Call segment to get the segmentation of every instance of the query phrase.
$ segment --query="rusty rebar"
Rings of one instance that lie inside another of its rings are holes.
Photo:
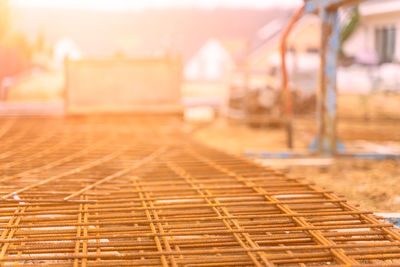
[[[391,224],[383,223],[367,212],[360,211],[332,193],[307,183],[304,179],[292,177],[242,158],[217,151],[195,142],[181,131],[182,122],[172,117],[135,117],[131,116],[67,118],[0,118],[0,240],[1,244],[0,261],[3,265],[110,266],[214,266],[245,265],[249,266],[362,265],[378,265],[400,263],[400,234]]]

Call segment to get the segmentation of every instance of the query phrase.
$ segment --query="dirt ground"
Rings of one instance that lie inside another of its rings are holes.
[[[309,181],[343,196],[352,204],[373,212],[400,212],[400,161],[390,160],[366,160],[344,159],[335,159],[326,164],[320,165],[316,159],[314,163],[298,166],[292,163],[281,164],[283,160],[279,161],[279,166],[271,165],[275,168],[278,168],[292,176],[306,177]],[[222,150],[235,154],[243,155],[247,152],[270,152],[287,151],[285,144],[286,136],[284,130],[280,128],[252,128],[236,123],[228,122],[222,118],[202,127],[194,135],[195,139]],[[400,120],[385,120],[343,119],[338,122],[338,132],[339,136],[349,150],[360,151],[376,151],[376,147],[390,151],[394,148],[400,148]],[[315,134],[315,120],[311,118],[296,119],[294,124],[295,132],[295,146],[294,151],[305,151]],[[364,145],[363,150],[357,150],[360,144]]]
[[[388,160],[372,161],[374,160],[335,160],[333,164],[324,167],[312,166],[290,167],[285,170],[289,175],[305,177],[319,186],[342,195],[352,204],[361,207],[361,209],[376,212],[400,212],[400,161]]]
[[[385,211],[400,212],[400,161],[348,160],[334,160],[330,163],[322,166],[317,164],[297,166],[290,163],[272,167],[279,168],[293,176],[302,176],[319,185],[344,196],[353,204],[359,204],[362,209],[374,211]],[[379,148],[385,150],[395,147],[400,147],[400,94],[388,93],[376,93],[369,95],[339,95],[338,111],[340,118],[338,125],[338,136],[350,150],[358,147],[360,143],[366,145],[375,150]],[[286,151],[286,136],[284,130],[280,128],[251,128],[237,123],[229,122],[223,119],[218,119],[208,124],[194,125],[201,128],[193,134],[195,139],[214,147],[232,153],[242,155],[246,152],[273,152]],[[62,80],[58,75],[50,75],[47,79],[37,76],[16,86],[9,95],[10,99],[14,101],[31,100],[60,100],[62,93]],[[305,151],[315,135],[315,121],[314,117],[295,119],[294,128],[294,151]],[[205,93],[202,86],[202,96],[209,96],[222,95],[220,88],[207,86]],[[199,90],[186,86],[182,91],[183,96],[191,96]]]

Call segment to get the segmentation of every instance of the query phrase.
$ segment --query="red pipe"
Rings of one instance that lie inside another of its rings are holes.
[[[292,102],[292,98],[288,87],[288,78],[286,66],[286,45],[287,39],[293,27],[296,22],[300,17],[302,14],[304,10],[304,6],[303,6],[295,12],[286,28],[285,29],[282,36],[281,41],[280,51],[281,53],[281,62],[282,84],[282,88],[284,96],[284,111],[287,116],[291,116],[293,112]]]
[[[304,6],[295,12],[288,25],[285,29],[282,36],[280,49],[281,51],[281,60],[282,86],[284,103],[283,104],[283,109],[285,116],[285,120],[287,136],[287,147],[292,150],[293,147],[293,137],[292,116],[293,110],[292,97],[291,93],[288,87],[288,78],[286,66],[286,42],[289,35],[295,23],[301,16],[304,10]]]

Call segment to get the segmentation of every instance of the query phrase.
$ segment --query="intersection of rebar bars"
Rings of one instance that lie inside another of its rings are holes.
[[[116,117],[36,118],[0,118],[0,230],[0,261],[2,265],[105,266],[289,266],[379,265],[400,263],[400,233],[390,224],[383,223],[369,213],[356,209],[334,194],[316,187],[299,178],[292,177],[242,158],[222,153],[195,142],[182,130],[182,123],[174,117]]]

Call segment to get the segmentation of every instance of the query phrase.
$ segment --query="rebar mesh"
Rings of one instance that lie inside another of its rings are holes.
[[[244,159],[208,148],[191,140],[182,130],[182,124],[178,119],[167,117],[80,117],[64,119],[50,118],[1,118],[0,167],[0,214],[1,242],[0,261],[2,265],[107,266],[227,266],[231,265],[266,266],[344,265],[348,266],[394,264],[400,256],[400,234],[392,225],[383,223],[370,214],[354,208],[332,193],[320,189],[299,178],[294,178]]]

